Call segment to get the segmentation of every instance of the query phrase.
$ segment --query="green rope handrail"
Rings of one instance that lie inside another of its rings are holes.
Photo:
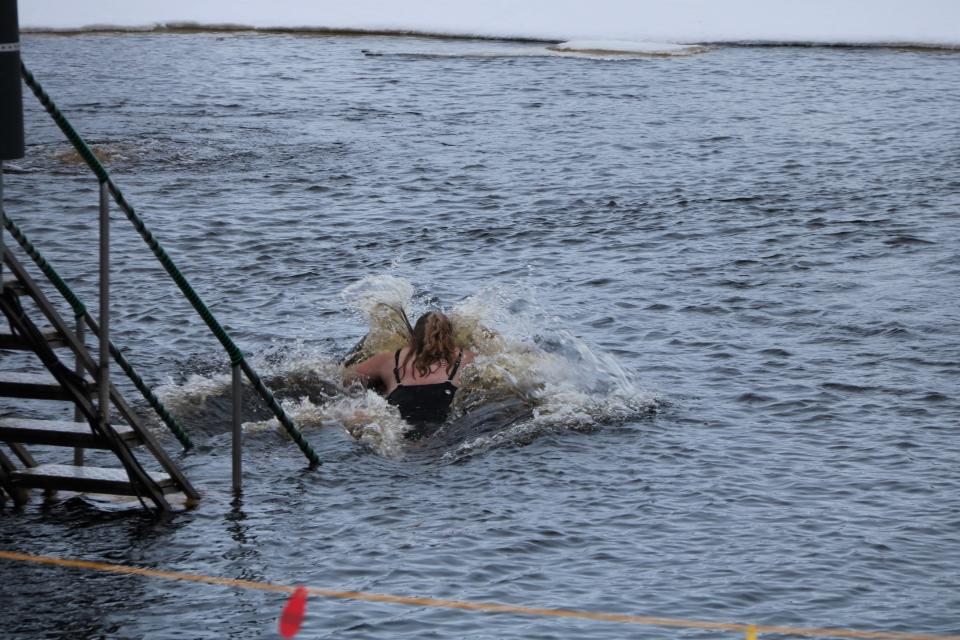
[[[115,201],[123,211],[164,268],[212,332],[222,344],[230,358],[231,366],[240,366],[253,386],[312,465],[320,465],[319,457],[296,426],[276,401],[273,395],[258,375],[246,361],[242,352],[215,318],[163,248],[111,179],[108,172],[21,61],[21,68],[23,79],[86,163],[97,176],[101,183],[106,183]]]
[[[4,216],[4,226],[18,243],[70,305],[77,319],[83,319],[95,335],[99,335],[99,328],[93,318],[87,311],[85,306],[56,271],[16,224],[8,216]],[[109,347],[111,355],[148,403],[176,437],[185,449],[193,448],[193,443],[188,434],[147,385],[115,345],[111,341]]]

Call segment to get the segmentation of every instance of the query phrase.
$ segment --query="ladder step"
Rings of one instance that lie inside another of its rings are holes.
[[[98,449],[108,449],[109,445],[99,436],[94,434],[87,422],[79,422],[14,418],[0,418],[0,441],[59,446]],[[123,441],[132,444],[139,443],[140,439],[137,433],[128,425],[111,425]]]
[[[0,372],[0,396],[24,398],[56,400],[69,400],[70,398],[66,392],[50,374],[35,374],[15,372]]]
[[[43,464],[36,467],[12,472],[9,477],[15,485],[23,487],[66,490],[68,491],[122,495],[137,495],[133,485],[130,481],[125,470],[121,468],[108,468],[51,464]],[[166,473],[149,472],[150,477],[163,489],[164,493],[171,493],[179,490],[174,482]]]
[[[3,279],[3,285],[4,289],[9,289],[16,295],[22,295],[26,294],[26,288],[24,287],[22,282],[13,275],[4,270]]]
[[[0,349],[13,350],[31,350],[31,346],[21,337],[17,335],[5,333],[0,333]],[[56,331],[52,329],[41,330],[49,346],[56,348],[68,346],[63,337]]]

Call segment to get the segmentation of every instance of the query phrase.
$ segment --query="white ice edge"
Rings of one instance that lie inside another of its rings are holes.
[[[426,31],[409,28],[361,28],[318,26],[258,26],[219,23],[202,24],[196,23],[171,22],[138,25],[92,24],[74,27],[54,26],[21,26],[21,34],[60,34],[67,35],[115,33],[146,34],[174,31],[271,33],[275,32],[311,34],[342,33],[361,35],[389,35],[419,37],[543,43],[551,50],[559,53],[600,52],[607,54],[685,55],[702,51],[705,47],[728,46],[771,46],[897,48],[960,50],[960,40],[909,40],[890,37],[864,38],[816,39],[782,38],[776,39],[752,38],[678,39],[674,42],[655,43],[647,42],[648,51],[636,46],[632,49],[582,48],[583,41],[560,41],[556,38],[510,33],[458,31]],[[624,40],[608,41],[596,39],[596,43],[629,42]]]
[[[638,42],[619,40],[576,40],[558,43],[550,46],[549,49],[560,52],[576,52],[606,54],[633,54],[656,55],[678,55],[703,51],[703,46],[696,45],[668,43]]]

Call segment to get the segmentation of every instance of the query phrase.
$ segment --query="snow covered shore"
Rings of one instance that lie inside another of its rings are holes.
[[[567,40],[690,43],[738,43],[872,45],[905,45],[960,48],[960,3],[956,0],[709,0],[488,0],[481,2],[461,0],[353,0],[349,3],[305,0],[274,0],[268,3],[240,3],[224,0],[170,0],[160,3],[149,0],[103,0],[93,3],[70,0],[25,0],[20,2],[20,23],[24,31],[77,31],[91,28],[150,29],[158,26],[190,24],[206,28],[229,25],[234,28],[373,31],[541,40],[558,42]]]

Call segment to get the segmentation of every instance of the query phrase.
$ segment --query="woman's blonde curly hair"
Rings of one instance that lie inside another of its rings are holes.
[[[405,369],[410,362],[421,377],[428,375],[435,364],[445,362],[448,373],[452,368],[458,352],[455,341],[452,321],[441,311],[430,311],[419,317],[415,325],[411,324],[402,307],[393,309],[401,316],[409,334],[409,343],[410,350],[401,365],[401,369]]]

